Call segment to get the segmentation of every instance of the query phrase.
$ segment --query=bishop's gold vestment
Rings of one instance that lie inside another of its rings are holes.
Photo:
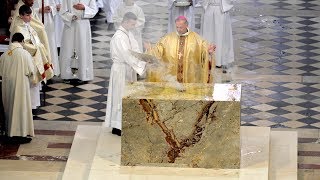
[[[212,76],[210,76],[210,67],[212,62],[214,68],[216,66],[213,59],[209,57],[208,50],[208,46],[207,42],[200,37],[197,33],[190,31],[182,35],[179,35],[175,32],[169,34],[160,39],[160,41],[153,47],[147,50],[147,53],[155,56],[168,65],[168,73],[176,77],[178,82],[185,83],[207,83],[212,82]],[[147,81],[152,82],[159,82],[164,81],[162,77],[164,76],[163,72],[155,71],[151,71],[153,72],[148,72]]]

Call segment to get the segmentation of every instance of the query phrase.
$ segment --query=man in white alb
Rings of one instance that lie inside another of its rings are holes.
[[[97,12],[96,0],[63,0],[61,7],[60,14],[64,22],[64,28],[61,47],[60,54],[60,62],[61,78],[65,80],[76,79],[83,81],[90,81],[94,79],[93,70],[93,61],[91,35],[91,29],[89,19],[94,17]],[[74,60],[76,64],[72,64],[76,66],[78,72],[73,72],[71,69],[72,63],[70,63]],[[72,59],[76,56],[76,60]]]
[[[129,12],[124,15],[121,25],[115,33],[111,40],[110,44],[110,48],[111,58],[113,62],[111,69],[108,92],[109,94],[107,102],[106,113],[105,126],[113,128],[112,133],[121,136],[122,107],[122,98],[126,82],[132,82],[137,81],[137,72],[140,76],[145,72],[146,68],[146,62],[138,60],[138,59],[131,55],[130,50],[138,52],[141,52],[139,48],[138,44],[130,30],[134,29],[136,25],[137,17],[131,12]]]
[[[57,48],[60,48],[61,46],[62,35],[64,24],[60,15],[61,3],[62,0],[55,0],[56,4],[56,8],[57,12],[56,16],[54,17],[55,23],[55,30],[56,42]]]
[[[231,20],[229,12],[233,7],[232,0],[201,0],[200,3],[204,9],[203,22],[201,28],[203,38],[212,43],[216,44],[216,49],[215,60],[217,68],[230,66],[231,63],[234,62],[234,57],[233,38],[232,33]],[[222,71],[225,73],[227,70]]]

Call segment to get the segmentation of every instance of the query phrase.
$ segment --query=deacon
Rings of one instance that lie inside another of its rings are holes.
[[[56,4],[56,7],[57,13],[54,19],[55,21],[55,32],[56,42],[57,48],[60,48],[61,46],[62,35],[64,24],[61,17],[59,11],[60,13],[61,5],[61,0],[55,0]]]
[[[169,17],[168,28],[168,33],[174,32],[175,30],[175,19],[179,16],[185,16],[188,20],[189,26],[194,32],[195,28],[195,26],[194,7],[195,3],[196,5],[196,0],[184,0],[186,1],[178,0],[168,0]],[[179,2],[184,2],[185,4],[185,5],[182,3],[179,4]]]
[[[64,22],[64,28],[60,53],[60,62],[61,78],[65,80],[74,79],[78,79],[82,81],[89,81],[94,79],[93,71],[93,62],[91,36],[91,29],[89,19],[94,17],[97,12],[96,0],[81,0],[79,3],[79,0],[63,0],[62,3],[60,13],[62,18]],[[73,67],[71,63],[72,61],[76,61],[78,70],[77,72],[70,71]],[[77,60],[71,59],[73,58]]]
[[[11,39],[11,43],[8,49],[0,58],[0,76],[2,76],[2,101],[4,106],[4,110],[6,119],[5,123],[6,127],[6,132],[9,137],[19,137],[19,143],[27,143],[31,141],[31,138],[27,138],[27,136],[34,136],[34,130],[32,112],[31,108],[30,89],[30,83],[29,85],[30,78],[34,73],[34,69],[33,60],[29,52],[23,49],[24,36],[20,33],[15,33]]]
[[[50,56],[50,57],[48,60],[50,64],[50,66],[54,66],[52,64],[51,58],[51,54],[49,45],[48,38],[45,28],[39,17],[37,11],[40,9],[33,9],[34,1],[35,0],[20,0],[16,6],[16,9],[13,14],[12,19],[11,25],[9,30],[11,34],[13,34],[13,30],[16,25],[16,20],[19,20],[20,15],[19,14],[19,10],[22,5],[25,5],[31,8],[32,12],[31,16],[32,18],[30,22],[29,23],[32,28],[36,31],[42,44],[44,45],[45,49]],[[50,79],[52,77],[48,77],[52,75],[48,75],[46,79]]]
[[[188,22],[185,16],[179,16],[176,20],[176,32],[169,33],[162,38],[160,40],[155,46],[151,47],[151,45],[145,42],[145,48],[147,49],[147,53],[155,56],[168,66],[168,71],[170,75],[174,76],[179,83],[207,83],[212,82],[211,64],[215,64],[214,60],[212,57],[215,47],[214,45],[210,45],[196,33],[192,31],[188,28]],[[155,82],[159,82],[163,81],[163,76],[162,72],[150,71],[147,75],[147,81]]]
[[[49,46],[51,54],[51,61],[53,65],[54,69],[54,75],[58,76],[60,73],[59,63],[58,58],[57,43],[56,45],[55,31],[56,31],[54,18],[57,16],[57,10],[56,5],[57,7],[55,0],[35,0],[35,2],[33,6],[37,13],[39,18],[42,19],[42,1],[44,1],[44,7],[43,11],[44,13],[44,24],[45,28],[48,38]]]
[[[115,16],[116,28],[118,28],[122,21],[124,14],[128,13],[126,12],[131,12],[135,14],[137,16],[137,20],[136,27],[130,31],[133,33],[133,34],[138,43],[140,51],[144,50],[143,49],[142,38],[142,31],[144,27],[145,21],[145,16],[143,11],[141,7],[139,7],[135,2],[134,4],[134,0],[124,0],[124,3],[121,4]]]
[[[12,30],[12,33],[22,33],[25,39],[24,48],[30,53],[33,58],[34,63],[35,67],[35,75],[32,80],[33,84],[31,86],[31,93],[32,109],[36,109],[40,104],[40,91],[41,81],[45,81],[53,77],[53,71],[48,59],[51,57],[47,52],[44,46],[41,42],[36,30],[30,25],[32,18],[32,11],[30,7],[26,5],[22,5],[19,9],[19,18],[16,18],[15,25]]]
[[[231,22],[230,14],[229,12],[233,7],[231,0],[201,0],[200,3],[204,9],[203,23],[201,27],[202,31],[202,37],[208,41],[217,45],[217,47],[215,55],[216,65],[219,69],[222,65],[222,67],[226,67],[230,65],[234,60],[234,55],[233,40]],[[226,73],[225,69],[223,72]]]
[[[132,12],[129,12],[124,15],[121,25],[115,33],[111,40],[110,44],[110,48],[111,58],[113,60],[113,64],[111,68],[111,71],[108,90],[109,96],[107,100],[106,114],[105,125],[108,127],[112,127],[112,133],[121,136],[122,104],[122,98],[126,82],[132,82],[137,81],[137,72],[140,76],[145,72],[146,68],[146,62],[138,60],[138,59],[131,55],[130,50],[138,52],[141,52],[139,48],[138,44],[133,35],[131,31],[132,29],[136,28],[137,18]]]

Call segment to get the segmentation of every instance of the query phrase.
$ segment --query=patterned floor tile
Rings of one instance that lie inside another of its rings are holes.
[[[74,115],[68,116],[68,118],[73,119],[77,121],[86,121],[91,120],[96,118],[94,117],[89,115],[83,114],[76,114]]]
[[[62,115],[60,115],[56,113],[44,113],[46,114],[37,115],[38,117],[48,120],[53,120],[65,117]]]
[[[280,124],[283,125],[287,127],[294,128],[299,128],[305,126],[305,123],[300,122],[295,120],[290,120],[292,121],[287,121]]]

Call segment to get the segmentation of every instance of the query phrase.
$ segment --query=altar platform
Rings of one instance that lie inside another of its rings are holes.
[[[120,166],[121,152],[121,137],[116,136],[111,134],[111,129],[100,126],[90,126],[80,125],[77,130],[62,179],[68,180],[71,179],[84,180],[88,179],[93,180],[102,180],[106,179],[123,180],[182,180],[191,180],[195,179],[204,180],[214,180],[212,179],[222,180],[293,180],[297,179],[297,132],[293,131],[277,130],[271,130],[267,127],[241,127],[241,152],[240,169],[216,169],[194,168],[168,167],[127,166]]]
[[[155,180],[159,179],[178,180],[240,179],[244,180],[257,179],[261,180],[274,179],[297,179],[297,131],[280,131],[272,130],[268,127],[240,127],[240,97],[241,87],[236,85],[185,85],[185,91],[180,91],[171,86],[161,84],[143,83],[136,83],[127,86],[126,94],[123,99],[123,136],[119,137],[111,134],[111,129],[101,126],[78,126],[73,143],[68,161],[62,179],[103,179],[130,180],[134,179]],[[170,152],[176,148],[180,148],[174,162],[170,162]],[[182,148],[182,145],[188,137],[193,144]],[[201,129],[194,138],[194,124]],[[173,146],[173,141],[181,146]],[[222,93],[218,97],[216,92]],[[193,122],[194,118],[198,121]]]

